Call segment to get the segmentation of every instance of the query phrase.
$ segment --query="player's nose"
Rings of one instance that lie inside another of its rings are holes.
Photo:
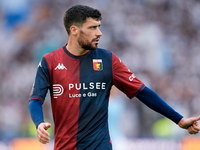
[[[101,35],[102,37],[102,33],[98,27],[96,35],[100,37]]]

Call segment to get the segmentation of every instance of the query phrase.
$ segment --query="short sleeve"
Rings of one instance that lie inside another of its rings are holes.
[[[134,97],[140,92],[144,89],[145,86],[142,81],[141,81],[136,77],[134,73],[131,72],[117,56],[113,53],[112,54],[112,64],[113,80],[113,84],[119,89],[127,95],[130,99]]]

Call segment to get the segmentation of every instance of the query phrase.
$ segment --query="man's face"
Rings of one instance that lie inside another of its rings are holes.
[[[86,22],[85,22],[81,28],[79,28],[80,30],[78,38],[78,42],[81,47],[85,50],[96,50],[97,48],[97,46],[99,42],[99,40],[102,35],[102,34],[99,28],[101,23],[101,22],[91,18],[88,18]]]

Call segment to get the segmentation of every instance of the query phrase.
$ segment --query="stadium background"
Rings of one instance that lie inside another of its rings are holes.
[[[69,7],[75,4],[85,4],[99,9],[102,13],[103,19],[101,29],[103,33],[99,46],[114,52],[146,85],[155,91],[169,104],[180,113],[186,117],[196,116],[200,115],[200,41],[200,0],[181,1],[163,0],[87,0],[83,1],[77,0],[0,0],[0,119],[0,149],[3,150],[40,150],[52,149],[53,141],[53,136],[51,143],[44,146],[35,141],[36,130],[30,118],[28,110],[28,100],[38,64],[43,54],[58,48],[66,43],[68,37],[63,25],[63,14]],[[115,150],[130,150],[134,149],[141,150],[200,150],[200,138],[199,134],[190,137],[187,132],[179,128],[167,119],[151,110],[144,105],[135,98],[131,101],[122,93],[113,88],[110,101],[109,116],[110,132]],[[48,95],[44,107],[44,111],[46,120],[52,123],[52,117],[49,97]]]

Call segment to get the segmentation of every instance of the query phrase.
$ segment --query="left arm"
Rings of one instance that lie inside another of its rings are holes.
[[[150,88],[146,87],[136,96],[141,102],[142,102],[150,108],[159,113],[163,115],[171,120],[177,124],[179,123],[179,121],[184,117],[181,115],[169,106],[161,97],[152,90]]]
[[[146,105],[150,108],[159,113],[163,115],[168,118],[174,122],[180,126],[178,127],[184,128],[182,129],[187,129],[190,134],[194,134],[198,133],[200,129],[199,125],[197,121],[200,120],[200,117],[185,118],[168,105],[161,97],[152,90],[147,87],[145,87],[136,97]]]
[[[112,64],[113,80],[113,84],[119,89],[127,95],[130,99],[134,97],[135,96],[141,101],[149,107],[155,111],[165,116],[170,119],[177,124],[183,129],[187,129],[190,134],[195,134],[199,132],[200,131],[200,127],[197,121],[200,120],[200,115],[199,117],[185,118],[173,109],[153,91],[145,86],[125,65],[121,61],[113,52],[112,55]]]

